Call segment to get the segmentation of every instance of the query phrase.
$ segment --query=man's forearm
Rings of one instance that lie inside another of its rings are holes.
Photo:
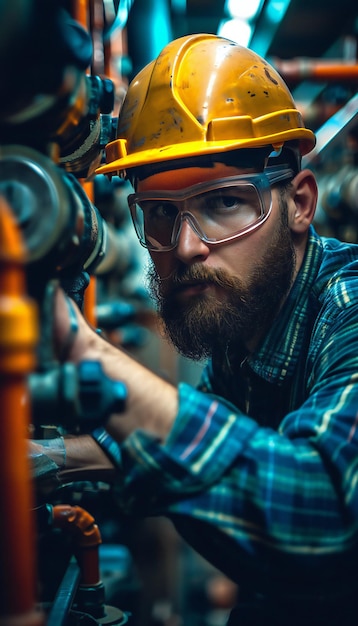
[[[41,479],[56,472],[57,477],[62,482],[81,480],[104,480],[111,481],[114,477],[117,469],[102,449],[90,435],[80,435],[75,437],[69,436],[46,440],[29,441],[29,451],[34,479]]]
[[[164,441],[173,425],[177,412],[177,389],[140,364],[125,352],[105,340],[94,331],[87,323],[76,307],[72,304],[73,312],[77,318],[78,328],[66,358],[76,363],[85,360],[96,360],[100,361],[106,374],[113,379],[122,381],[128,389],[128,398],[125,411],[121,414],[112,416],[106,424],[106,428],[118,442],[123,441],[130,433],[139,428],[143,428],[157,436]],[[57,319],[61,321],[61,325],[57,330],[60,343],[66,343],[69,331],[68,306],[62,292],[58,292]]]

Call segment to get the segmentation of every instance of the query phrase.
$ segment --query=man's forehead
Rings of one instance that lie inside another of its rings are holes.
[[[137,191],[141,192],[145,191],[174,190],[182,189],[199,183],[242,174],[247,173],[251,173],[255,170],[251,168],[244,169],[222,163],[216,162],[210,167],[192,167],[169,170],[159,172],[137,182]]]

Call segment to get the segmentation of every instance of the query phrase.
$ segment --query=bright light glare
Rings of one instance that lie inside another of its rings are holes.
[[[258,12],[262,3],[262,0],[226,0],[225,8],[228,14],[233,18],[239,18],[245,20],[249,20],[254,19]]]
[[[248,23],[242,20],[235,18],[237,19],[223,20],[221,21],[218,28],[217,34],[222,37],[232,40],[239,44],[247,47],[250,40],[252,28]]]

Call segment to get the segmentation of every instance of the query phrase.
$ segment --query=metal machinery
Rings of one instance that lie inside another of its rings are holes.
[[[107,604],[100,566],[101,533],[93,515],[82,505],[87,493],[96,503],[108,497],[108,488],[102,483],[72,483],[55,496],[42,477],[42,469],[29,461],[26,442],[29,437],[45,439],[56,433],[83,432],[105,422],[112,409],[121,411],[126,401],[126,387],[107,379],[97,362],[82,363],[79,367],[56,360],[52,335],[52,310],[54,293],[59,283],[76,291],[86,318],[111,332],[136,316],[134,304],[117,298],[98,304],[96,298],[96,277],[101,274],[108,288],[110,272],[125,272],[131,264],[124,237],[117,226],[121,219],[114,195],[105,186],[96,192],[92,176],[95,167],[100,163],[104,146],[111,139],[115,122],[115,83],[111,80],[109,32],[117,15],[107,15],[102,2],[68,2],[39,0],[24,2],[0,2],[0,56],[4,70],[3,97],[0,107],[0,287],[1,484],[1,560],[0,623],[4,626],[74,626],[78,624],[126,624],[129,610]],[[118,545],[116,570],[123,590],[130,573],[130,558],[125,548]],[[107,220],[94,203],[96,193],[107,198]]]
[[[53,491],[41,477],[41,467],[35,475],[27,457],[27,437],[48,438],[55,432],[85,432],[105,421],[113,409],[119,412],[126,402],[126,389],[105,377],[98,363],[82,363],[79,367],[57,361],[52,343],[52,309],[54,292],[59,281],[77,296],[89,321],[117,340],[127,322],[140,321],[149,316],[144,297],[140,310],[128,299],[119,299],[115,284],[132,267],[127,238],[122,232],[124,218],[119,205],[123,182],[94,178],[94,171],[102,159],[105,145],[115,136],[116,120],[127,81],[112,56],[112,36],[115,27],[123,63],[127,57],[119,9],[129,13],[131,2],[96,0],[0,0],[0,57],[2,72],[0,111],[0,497],[0,626],[90,626],[94,624],[136,624],[131,610],[135,602],[136,585],[130,555],[115,535],[117,566],[112,572],[116,575],[115,605],[108,604],[101,566],[102,527],[92,512],[102,512],[104,503],[113,508],[112,494],[106,483],[75,482]],[[317,174],[321,197],[316,226],[323,233],[358,242],[358,101],[355,93],[317,129],[317,147],[303,163]],[[304,81],[348,84],[354,92],[358,79],[358,63],[284,62],[276,61],[276,66],[289,83]],[[145,5],[138,0],[138,10]]]

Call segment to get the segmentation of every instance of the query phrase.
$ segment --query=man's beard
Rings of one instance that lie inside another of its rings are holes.
[[[282,217],[274,239],[262,259],[258,262],[246,284],[238,278],[221,269],[208,268],[200,263],[189,266],[184,265],[166,279],[160,279],[153,264],[148,271],[149,287],[158,304],[158,311],[164,323],[165,334],[180,353],[194,360],[206,359],[217,350],[236,346],[241,350],[265,332],[272,323],[280,308],[291,286],[295,264],[295,253],[291,238],[291,234],[282,211]],[[184,287],[186,283],[193,285],[202,283],[216,285],[222,297],[208,292],[199,293],[183,301],[176,296],[178,287]]]

